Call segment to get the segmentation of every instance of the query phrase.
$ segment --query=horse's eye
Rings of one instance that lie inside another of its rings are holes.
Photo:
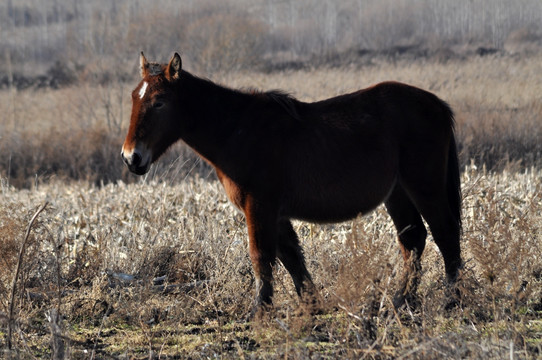
[[[164,105],[164,103],[159,101],[157,103],[156,101],[153,105],[153,108],[158,109],[162,108]]]

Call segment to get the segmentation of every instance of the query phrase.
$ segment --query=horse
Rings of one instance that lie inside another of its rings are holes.
[[[462,264],[460,246],[461,220],[461,200],[460,177],[454,129],[454,115],[449,105],[430,92],[398,82],[383,82],[358,91],[311,103],[301,101],[282,91],[248,91],[232,89],[195,76],[183,69],[181,57],[176,52],[167,64],[149,63],[142,52],[140,56],[141,80],[132,93],[133,102],[130,123],[120,156],[131,172],[141,175],[175,142],[182,140],[213,167],[230,201],[244,213],[249,237],[249,253],[255,277],[256,289],[253,311],[260,313],[273,304],[273,268],[278,258],[290,274],[300,298],[317,299],[318,292],[307,269],[298,237],[292,225],[292,218],[317,223],[342,222],[368,212],[384,203],[398,233],[398,240],[404,263],[404,274],[393,303],[400,306],[415,296],[420,276],[420,259],[426,244],[427,231],[422,218],[426,221],[443,258],[447,283],[454,286]]]

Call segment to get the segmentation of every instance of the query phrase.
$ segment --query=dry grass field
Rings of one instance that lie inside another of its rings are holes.
[[[312,317],[300,306],[289,276],[281,265],[276,267],[275,309],[259,322],[245,322],[253,295],[253,280],[243,216],[230,205],[213,173],[182,146],[175,146],[144,179],[127,174],[118,156],[130,110],[129,93],[134,83],[79,84],[57,90],[1,90],[0,111],[6,115],[0,125],[0,339],[1,358],[139,359],[198,358],[370,358],[444,358],[525,359],[542,357],[542,105],[540,101],[542,65],[541,55],[513,56],[498,54],[481,57],[412,60],[374,58],[352,66],[311,68],[268,73],[241,72],[213,73],[211,79],[236,88],[284,89],[305,102],[322,99],[390,79],[406,82],[430,90],[450,103],[455,111],[462,163],[463,213],[463,256],[466,262],[461,281],[463,296],[460,307],[447,311],[442,258],[431,240],[424,255],[418,307],[395,310],[389,301],[397,286],[402,264],[391,220],[382,207],[364,217],[333,226],[295,222],[312,275],[323,299],[323,313]],[[18,263],[21,268],[14,299],[12,351],[7,348],[13,274]],[[44,202],[49,203],[32,228],[21,262],[17,259],[31,217]]]
[[[490,174],[469,166],[462,175],[464,196],[464,234],[462,243],[466,265],[462,275],[463,299],[460,307],[446,312],[442,260],[433,242],[429,242],[423,261],[424,271],[419,293],[420,307],[395,311],[390,303],[402,266],[391,221],[382,206],[368,216],[343,224],[322,226],[296,222],[308,263],[324,302],[324,313],[313,317],[303,312],[286,271],[277,265],[275,310],[261,322],[249,323],[242,321],[250,309],[253,287],[243,218],[227,201],[218,182],[192,177],[177,185],[151,181],[128,185],[121,183],[98,187],[83,183],[51,182],[30,190],[2,189],[0,285],[3,294],[9,294],[13,271],[27,222],[40,204],[51,202],[39,218],[27,243],[16,300],[14,344],[17,350],[10,355],[3,344],[4,357],[49,357],[55,343],[71,358],[339,358],[539,358],[542,346],[542,248],[541,171]],[[2,296],[2,335],[4,340],[9,296]],[[55,328],[47,316],[55,309],[62,315]]]

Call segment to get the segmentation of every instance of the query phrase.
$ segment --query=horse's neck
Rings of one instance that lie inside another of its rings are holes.
[[[181,119],[181,121],[191,121],[181,138],[198,153],[216,166],[221,166],[216,163],[218,155],[225,145],[229,137],[237,128],[240,115],[249,105],[251,100],[249,95],[217,85],[207,80],[201,79],[183,71],[181,75],[186,77],[182,81],[179,101],[184,113],[188,115],[189,119]]]

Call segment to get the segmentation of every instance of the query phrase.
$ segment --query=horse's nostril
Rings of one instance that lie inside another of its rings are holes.
[[[132,155],[132,165],[135,166],[139,166],[142,160],[142,158],[140,154],[136,152],[135,151]]]
[[[122,159],[125,164],[127,164],[127,160],[125,156],[124,157],[124,153],[122,150],[120,154]]]

